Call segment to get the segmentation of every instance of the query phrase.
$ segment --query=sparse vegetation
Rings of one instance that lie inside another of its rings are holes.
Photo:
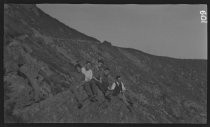
[[[112,46],[110,42],[100,43],[98,40],[83,34],[63,24],[44,13],[34,5],[6,4],[4,6],[4,100],[4,119],[6,123],[27,122],[112,122],[121,123],[125,122],[146,123],[207,123],[207,60],[184,60],[150,55],[137,50]],[[100,101],[96,103],[88,103],[81,109],[78,110],[75,95],[79,91],[81,100],[87,97],[82,89],[78,90],[73,89],[78,82],[77,75],[74,68],[74,64],[78,61],[83,64],[84,61],[89,60],[95,65],[95,61],[100,58],[104,59],[105,65],[110,67],[112,77],[119,73],[125,82],[125,86],[128,90],[127,94],[134,103],[134,113],[130,113],[126,107],[119,99],[113,98],[110,103],[104,102],[102,95],[99,90],[99,95]],[[35,95],[39,100],[34,100]]]

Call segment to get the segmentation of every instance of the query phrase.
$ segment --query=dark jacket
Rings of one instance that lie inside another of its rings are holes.
[[[112,94],[113,96],[117,96],[119,93],[120,95],[120,93],[122,90],[122,86],[121,82],[115,82],[116,85],[114,89]],[[118,86],[118,84],[119,84],[119,85]]]

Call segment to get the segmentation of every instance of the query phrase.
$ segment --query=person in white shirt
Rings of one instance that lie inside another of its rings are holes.
[[[85,75],[85,79],[84,88],[86,92],[91,99],[91,101],[97,101],[96,97],[97,95],[97,89],[95,84],[93,80],[92,81],[93,77],[93,73],[91,69],[91,65],[90,61],[87,61],[85,65],[85,67],[82,67],[81,72]]]
[[[122,100],[124,102],[129,110],[130,112],[131,110],[132,102],[128,101],[124,94],[124,93],[126,90],[126,89],[122,81],[120,76],[116,76],[116,81],[112,84],[111,88],[108,89],[112,91],[112,96],[117,97],[121,98],[119,99]]]

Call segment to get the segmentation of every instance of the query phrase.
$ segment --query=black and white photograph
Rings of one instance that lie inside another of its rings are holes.
[[[3,18],[3,59],[4,123],[126,123],[149,124],[207,124],[207,4],[97,4],[85,3],[81,4],[55,3],[24,4],[12,3],[4,3]]]

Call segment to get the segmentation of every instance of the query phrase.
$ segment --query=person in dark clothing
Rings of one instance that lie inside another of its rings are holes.
[[[98,60],[98,62],[96,66],[93,70],[93,78],[96,84],[100,82],[101,82],[101,77],[104,71],[104,64],[103,60]]]
[[[110,90],[108,88],[113,81],[114,81],[111,76],[110,73],[110,69],[109,68],[105,68],[103,74],[101,76],[101,81],[98,83],[97,84],[98,87],[102,92],[104,96],[104,98],[108,100],[109,102],[111,100],[110,95],[108,90]]]
[[[109,87],[109,90],[112,90],[112,96],[115,97],[119,97],[119,99],[123,101],[126,105],[130,112],[132,111],[131,109],[132,105],[132,102],[128,101],[124,94],[124,93],[126,90],[126,89],[122,81],[120,76],[116,76],[116,80],[115,81],[112,85],[110,89]]]
[[[100,59],[99,61],[98,59],[98,63],[97,65],[94,69],[93,74],[93,78],[94,82],[99,89],[103,94],[104,98],[108,100],[109,102],[110,100],[110,98],[108,94],[108,87],[111,82],[112,78],[110,75],[110,70],[109,68],[105,68],[104,63],[104,61]]]

